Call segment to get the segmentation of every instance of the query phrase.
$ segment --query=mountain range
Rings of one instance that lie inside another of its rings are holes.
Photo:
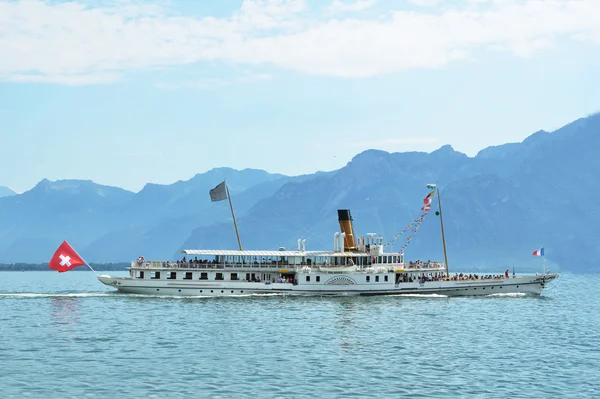
[[[351,209],[357,236],[372,232],[383,234],[387,243],[420,215],[428,183],[437,183],[440,193],[450,269],[474,270],[493,269],[542,270],[541,259],[532,257],[533,251],[544,246],[548,265],[555,270],[586,271],[599,270],[594,261],[600,254],[600,246],[594,228],[600,221],[600,206],[593,201],[600,162],[595,152],[600,148],[600,114],[575,121],[553,132],[537,131],[522,142],[489,147],[470,158],[446,145],[431,153],[417,152],[393,153],[376,150],[363,151],[340,170],[300,176],[288,176],[250,169],[218,168],[169,185],[148,184],[138,193],[81,180],[42,181],[22,194],[7,193],[0,201],[0,263],[45,262],[65,238],[90,262],[125,262],[143,254],[148,259],[177,259],[181,248],[238,248],[227,201],[211,203],[208,191],[227,178],[244,249],[295,248],[298,238],[307,239],[307,249],[333,249],[333,233],[339,230],[336,209]],[[415,234],[411,228],[389,245],[388,250],[398,252],[409,236],[414,235],[404,253],[408,259],[444,259],[436,196],[434,205]]]

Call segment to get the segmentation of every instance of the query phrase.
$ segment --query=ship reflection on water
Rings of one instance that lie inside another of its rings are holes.
[[[51,298],[52,311],[51,312],[52,320],[54,324],[68,324],[77,323],[80,319],[80,298],[69,296],[57,296]]]

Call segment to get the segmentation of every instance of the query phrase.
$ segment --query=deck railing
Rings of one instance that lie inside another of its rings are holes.
[[[310,267],[312,271],[318,271],[318,267],[324,267],[331,268],[338,267],[343,268],[348,266],[340,265],[333,265],[325,263],[311,263],[310,265],[304,264],[300,265],[278,262],[274,264],[260,263],[251,264],[245,263],[236,263],[232,264],[216,263],[211,262],[203,263],[188,262],[184,263],[180,262],[144,261],[134,261],[130,263],[132,268],[151,269],[181,269],[192,270],[215,269],[223,270],[228,269],[254,269],[258,268],[263,269],[281,269],[293,271],[301,271],[303,268]],[[403,270],[406,272],[415,272],[439,270],[444,269],[444,262],[413,262],[415,263],[393,264],[376,264],[359,266],[357,271],[366,271],[367,268],[373,268],[378,270],[384,268],[391,270]]]

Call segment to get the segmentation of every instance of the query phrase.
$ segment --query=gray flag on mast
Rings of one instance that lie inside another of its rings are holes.
[[[226,183],[224,180],[223,182],[218,185],[214,188],[210,190],[210,192],[211,202],[215,202],[224,200],[228,198],[227,196]]]

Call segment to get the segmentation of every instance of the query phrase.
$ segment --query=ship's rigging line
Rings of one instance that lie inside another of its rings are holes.
[[[432,202],[435,195],[436,184],[428,184],[427,188],[431,190],[423,200],[424,205],[421,209],[422,213],[415,219],[410,223],[401,231],[394,236],[388,243],[384,244],[384,247],[390,246],[397,240],[400,238],[410,229],[412,234],[406,238],[405,237],[404,243],[401,248],[398,252],[403,253],[410,243],[419,229],[425,218],[429,214],[431,207]]]

